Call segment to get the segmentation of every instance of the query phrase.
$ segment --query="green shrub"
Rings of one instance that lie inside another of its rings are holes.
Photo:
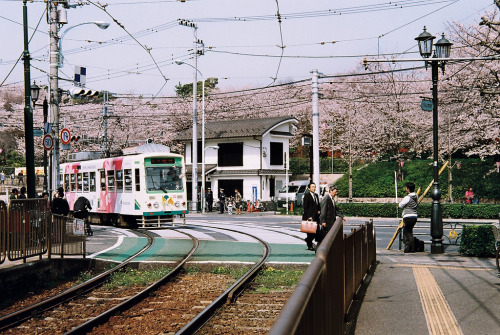
[[[459,251],[462,254],[470,256],[483,257],[487,257],[494,256],[495,252],[494,245],[495,242],[493,233],[490,225],[480,225],[478,226],[465,226],[462,231],[461,240]]]
[[[478,219],[497,219],[500,212],[500,205],[487,205],[489,204],[479,205],[449,204],[441,204],[443,218]],[[397,204],[393,203],[338,203],[338,206],[344,215],[348,216],[371,217],[401,217],[402,213]],[[431,218],[432,203],[420,203],[418,209],[418,215],[422,218]]]

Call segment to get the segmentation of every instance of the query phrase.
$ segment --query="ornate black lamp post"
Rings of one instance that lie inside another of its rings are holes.
[[[424,31],[416,38],[421,56],[431,61],[426,60],[426,64],[430,62],[432,67],[433,119],[433,175],[434,180],[432,194],[431,229],[432,244],[431,245],[431,253],[436,254],[444,253],[443,240],[443,232],[442,211],[440,202],[441,194],[439,188],[438,149],[438,68],[441,67],[443,72],[445,68],[445,58],[449,58],[452,43],[447,40],[443,34],[441,39],[435,44],[436,48],[433,58],[435,59],[430,58],[432,54],[434,36],[427,32],[424,26]]]

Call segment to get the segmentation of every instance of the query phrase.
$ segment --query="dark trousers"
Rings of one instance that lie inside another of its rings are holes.
[[[313,246],[313,241],[315,238],[316,234],[312,233],[307,233],[307,238],[306,236],[305,241],[306,243],[308,248],[312,248]]]
[[[410,252],[415,252],[415,248],[413,234],[413,228],[417,222],[417,218],[407,217],[408,218],[403,218],[403,240],[404,246],[405,244],[404,251],[405,253]]]
[[[219,202],[219,213],[222,214],[224,213],[224,202],[220,201]]]
[[[208,211],[211,212],[212,212],[213,208],[213,200],[209,200],[207,201]]]

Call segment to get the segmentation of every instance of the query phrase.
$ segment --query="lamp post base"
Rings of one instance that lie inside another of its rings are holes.
[[[431,248],[431,253],[434,254],[440,254],[444,253],[444,247],[440,240],[439,242],[432,241]]]

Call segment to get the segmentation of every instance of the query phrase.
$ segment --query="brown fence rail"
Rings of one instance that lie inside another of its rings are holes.
[[[0,265],[7,260],[12,261],[23,260],[24,263],[28,258],[37,257],[41,259],[46,253],[49,257],[53,254],[63,255],[85,255],[85,236],[83,226],[83,222],[66,217],[58,216],[53,216],[50,211],[50,207],[45,199],[18,199],[11,200],[8,206],[2,201],[0,201]]]
[[[273,335],[314,334],[344,334],[344,320],[356,293],[362,283],[365,276],[376,261],[376,244],[372,220],[364,225],[344,236],[342,219],[338,218],[334,225],[318,248],[316,256],[308,268],[268,334]]]

